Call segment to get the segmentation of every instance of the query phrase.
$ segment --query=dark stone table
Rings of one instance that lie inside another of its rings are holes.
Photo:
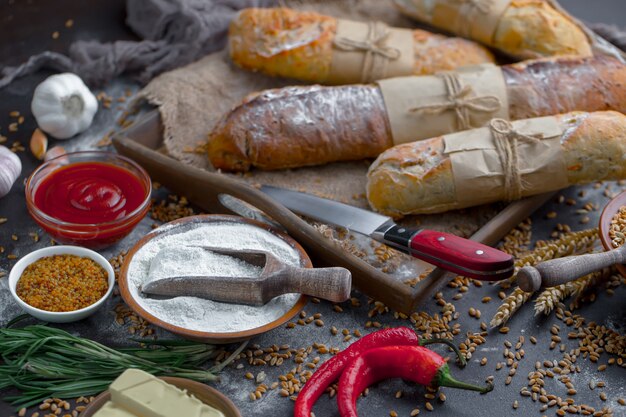
[[[520,389],[527,384],[527,374],[534,369],[535,361],[562,359],[559,349],[549,350],[550,327],[557,322],[561,327],[561,335],[568,350],[576,346],[576,342],[565,338],[570,329],[553,315],[534,317],[532,303],[528,303],[509,323],[510,331],[507,336],[490,329],[485,345],[479,346],[465,371],[452,364],[451,369],[460,379],[481,383],[490,375],[495,375],[495,390],[487,395],[443,388],[448,399],[444,403],[434,399],[434,415],[451,416],[555,415],[555,407],[540,413],[541,403],[520,395]],[[124,1],[118,0],[83,2],[64,0],[2,1],[0,5],[0,64],[16,65],[32,54],[44,50],[62,51],[75,39],[133,39],[134,35],[124,26]],[[407,320],[396,320],[392,312],[367,317],[371,308],[366,297],[355,294],[361,301],[361,307],[344,306],[344,312],[335,312],[330,303],[310,304],[305,308],[307,314],[321,313],[325,324],[322,328],[312,324],[289,329],[282,327],[254,339],[251,343],[264,347],[287,344],[294,348],[306,348],[315,342],[342,348],[348,346],[341,335],[331,336],[330,326],[367,333],[366,321],[378,321],[382,326],[410,324]],[[49,239],[28,216],[25,205],[23,180],[39,164],[28,151],[18,153],[23,165],[22,175],[8,195],[0,200],[0,216],[10,219],[0,226],[0,246],[4,246],[4,253],[0,254],[0,272],[8,272],[14,263],[7,255],[23,256],[34,249],[49,245]],[[278,390],[269,391],[261,400],[251,401],[248,396],[255,388],[255,383],[244,378],[246,372],[267,374],[265,382],[269,385],[296,365],[289,359],[280,367],[229,367],[221,375],[221,381],[214,386],[230,397],[246,416],[276,415],[290,416],[293,402],[280,396]],[[626,408],[617,403],[617,398],[626,398],[623,369],[612,365],[603,373],[597,372],[597,365],[606,362],[610,356],[602,354],[598,364],[579,358],[580,372],[570,376],[578,392],[573,397],[577,404],[589,404],[598,410],[605,406],[612,407],[615,416],[626,416]],[[8,136],[8,147],[17,140],[27,149],[30,136],[36,125],[29,109],[33,88],[50,73],[42,73],[19,80],[0,92],[0,134]],[[570,224],[574,230],[588,228],[597,223],[599,211],[592,211],[589,224],[581,224],[577,210],[589,201],[602,207],[608,200],[603,194],[604,187],[587,186],[566,190],[562,195],[577,199],[576,207],[550,202],[533,216],[533,239],[546,239],[558,223]],[[406,417],[416,406],[425,414],[425,389],[392,379],[373,388],[367,398],[360,400],[359,409],[362,417],[383,417],[393,410]],[[471,287],[466,295],[454,304],[461,317],[453,323],[460,323],[462,333],[455,337],[455,343],[463,342],[466,332],[480,332],[480,321],[489,321],[499,304],[498,287],[486,285],[481,288]],[[81,322],[61,327],[112,346],[128,344],[128,326],[117,326],[111,309],[121,300],[115,296],[95,315]],[[610,297],[602,286],[594,303],[585,305],[575,312],[621,333],[625,331],[624,286],[618,287]],[[626,10],[622,0],[563,0],[562,4],[574,14],[591,22],[625,24]],[[111,129],[122,109],[122,104],[113,103],[112,109],[98,112],[93,127],[77,138],[61,143],[69,150],[91,149]],[[503,360],[504,340],[516,343],[520,334],[526,337],[525,354],[510,385],[504,384],[509,368],[495,370],[496,363]],[[6,277],[0,279],[0,326],[21,312],[8,293]],[[153,220],[146,218],[132,234],[115,247],[101,252],[109,258],[129,247],[152,227]],[[126,80],[117,80],[103,89],[111,96],[118,97],[127,89],[135,90],[139,87]],[[316,416],[338,416],[335,401],[324,396],[315,409]],[[546,391],[566,398],[566,388],[556,380],[546,379]],[[26,117],[16,133],[8,133],[8,124],[15,121],[8,113],[16,110]],[[15,410],[0,399],[0,417],[15,415]],[[421,307],[430,315],[441,313],[434,300]],[[481,309],[481,320],[473,319],[466,313],[471,306]],[[589,390],[589,380],[604,381],[607,388]],[[445,287],[443,296],[448,302],[459,291]],[[34,242],[29,232],[42,234],[40,242]],[[64,25],[67,19],[74,19],[74,26],[68,30]],[[487,295],[494,299],[485,305],[479,301]],[[607,402],[598,398],[601,390],[608,395]],[[559,215],[547,220],[546,214],[554,210]],[[528,342],[531,335],[538,339],[537,346]],[[487,357],[488,364],[481,367],[478,360]],[[158,329],[156,334],[162,338],[171,337]],[[397,400],[394,394],[401,390],[403,397]],[[519,404],[517,411],[511,407],[515,399]],[[51,38],[54,31],[60,32],[57,40]],[[617,191],[619,186],[611,183],[612,190]],[[159,194],[162,198],[167,192],[163,190]]]

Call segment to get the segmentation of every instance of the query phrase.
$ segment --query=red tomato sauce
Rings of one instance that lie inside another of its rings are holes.
[[[41,182],[35,191],[34,200],[35,205],[46,214],[62,221],[81,224],[95,224],[113,221],[127,216],[139,207],[145,199],[147,191],[141,181],[130,171],[125,168],[102,162],[78,162],[60,168],[54,171]]]

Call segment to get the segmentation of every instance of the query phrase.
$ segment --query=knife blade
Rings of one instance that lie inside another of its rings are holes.
[[[365,235],[434,265],[461,275],[481,280],[492,281],[504,279],[512,275],[514,271],[514,261],[512,256],[496,249],[452,234],[425,229],[404,227],[397,225],[392,218],[363,209],[309,194],[276,187],[263,185],[260,190],[273,198],[292,211],[318,221],[343,227]]]

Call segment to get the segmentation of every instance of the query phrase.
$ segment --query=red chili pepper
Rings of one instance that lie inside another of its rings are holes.
[[[463,356],[449,340],[441,339],[420,339],[414,331],[407,327],[399,327],[380,330],[363,337],[338,354],[321,365],[299,393],[295,404],[294,417],[310,417],[313,406],[318,399],[324,392],[341,374],[350,361],[365,351],[378,347],[403,345],[422,346],[434,343],[445,343],[455,350],[462,365],[466,364]]]
[[[369,350],[356,357],[345,369],[340,379],[337,397],[338,405],[341,417],[358,417],[356,409],[356,401],[360,394],[369,386],[381,380],[392,378],[403,378],[423,385],[451,387],[478,391],[484,393],[491,391],[494,386],[481,387],[458,381],[452,377],[445,359],[435,352],[420,346],[387,346]]]

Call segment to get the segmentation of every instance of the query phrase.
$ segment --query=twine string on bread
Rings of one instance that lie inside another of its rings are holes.
[[[420,105],[409,109],[408,113],[423,112],[428,112],[438,114],[450,110],[454,110],[457,118],[458,130],[467,130],[473,128],[471,121],[471,111],[478,112],[487,112],[492,113],[498,111],[501,107],[501,103],[499,98],[493,95],[481,96],[472,96],[473,90],[470,85],[463,86],[456,72],[441,72],[436,75],[444,80],[447,93],[447,101],[438,103]]]
[[[401,51],[386,44],[390,33],[387,25],[381,22],[370,21],[368,24],[367,37],[363,40],[359,40],[346,37],[339,37],[334,40],[333,44],[337,49],[348,52],[360,51],[365,52],[365,57],[361,77],[361,82],[371,82],[385,77],[385,73],[386,65],[388,60],[395,60],[401,57]]]
[[[521,199],[523,195],[524,186],[522,177],[519,166],[519,161],[518,146],[520,141],[524,141],[536,144],[542,143],[541,136],[532,136],[524,134],[516,130],[510,122],[504,119],[497,118],[490,121],[489,127],[494,138],[497,153],[502,165],[504,177],[504,187],[506,200],[511,201]]]

